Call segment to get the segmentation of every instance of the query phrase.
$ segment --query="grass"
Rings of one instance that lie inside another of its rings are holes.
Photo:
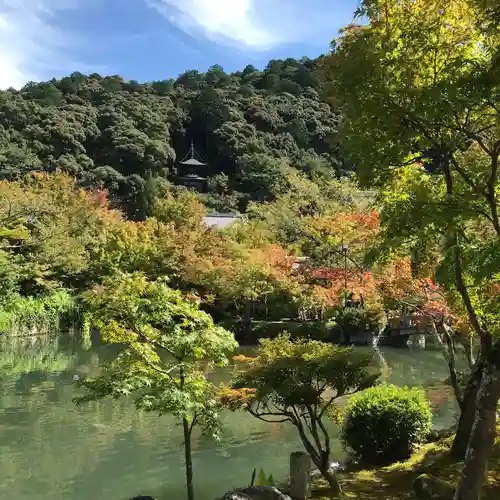
[[[347,471],[340,476],[346,498],[364,500],[400,500],[415,499],[416,497],[413,491],[413,482],[419,475],[424,473],[453,485],[457,484],[463,463],[452,458],[449,453],[452,438],[447,438],[435,443],[431,443],[423,446],[407,461],[380,468]],[[489,464],[489,471],[482,500],[498,500],[500,496],[500,439],[497,439]],[[328,491],[325,483],[320,482],[314,485],[312,498],[319,500],[329,500]]]
[[[0,308],[0,333],[8,333],[11,335],[23,335],[31,333],[48,333],[58,329],[60,321],[64,316],[76,311],[76,304],[74,296],[66,290],[58,290],[45,297],[16,297]]]

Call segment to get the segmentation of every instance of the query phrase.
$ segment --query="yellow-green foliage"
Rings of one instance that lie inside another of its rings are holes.
[[[341,478],[346,499],[369,500],[407,500],[414,499],[413,483],[420,474],[425,474],[453,485],[457,484],[462,468],[462,462],[453,459],[450,454],[450,449],[453,438],[447,438],[438,442],[425,445],[418,449],[408,460],[393,464],[387,467],[353,470],[344,473]],[[497,500],[500,496],[500,440],[497,439],[489,465],[489,469],[483,495],[482,500]],[[317,481],[313,491],[313,498],[317,500],[328,500],[327,486],[324,482]]]

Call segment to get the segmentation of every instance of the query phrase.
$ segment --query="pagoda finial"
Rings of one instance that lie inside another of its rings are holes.
[[[192,139],[190,142],[190,147],[187,154],[186,155],[183,160],[178,163],[182,164],[186,164],[193,165],[204,166],[207,164],[202,161],[201,160],[200,162],[201,158],[197,153],[194,147],[194,142]]]

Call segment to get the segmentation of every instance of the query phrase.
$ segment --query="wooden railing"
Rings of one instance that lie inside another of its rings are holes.
[[[424,331],[430,329],[432,324],[431,320],[428,316],[418,315],[413,315],[392,317],[388,319],[388,323],[389,329],[393,330],[410,329],[415,329],[418,331]]]

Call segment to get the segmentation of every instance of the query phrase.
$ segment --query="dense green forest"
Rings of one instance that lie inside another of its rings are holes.
[[[219,66],[213,66],[206,73],[187,71],[176,79],[142,84],[116,76],[84,75],[77,72],[66,78],[40,83],[29,83],[19,91],[11,89],[0,93],[0,179],[15,180],[28,171],[62,171],[75,176],[84,187],[103,186],[108,189],[115,204],[133,218],[140,219],[149,214],[154,191],[175,178],[177,161],[187,154],[192,139],[197,151],[208,163],[209,193],[204,199],[208,208],[217,211],[244,210],[249,201],[268,201],[289,188],[291,169],[296,169],[314,180],[331,177],[348,169],[334,140],[339,118],[326,102],[321,89],[321,60],[303,59],[272,60],[263,71],[251,66],[229,75]]]

